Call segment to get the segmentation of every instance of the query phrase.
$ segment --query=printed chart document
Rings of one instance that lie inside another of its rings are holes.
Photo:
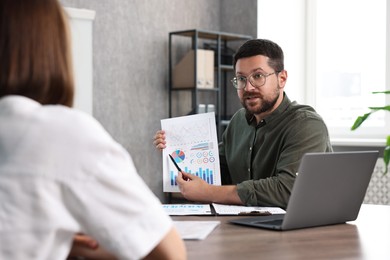
[[[270,207],[248,206],[228,205],[213,203],[211,204],[163,204],[162,206],[165,211],[168,215],[174,216],[197,215],[262,215],[283,214],[287,213],[282,208],[276,207]]]
[[[220,221],[173,221],[174,225],[178,231],[178,232],[182,238],[182,239],[189,240],[202,240],[206,238],[220,223]]]
[[[210,204],[162,204],[163,208],[167,214],[172,216],[179,215],[212,215]]]
[[[226,205],[213,203],[212,205],[217,215],[264,215],[281,214],[285,214],[286,212],[282,208],[276,207],[265,207],[251,206],[253,207],[248,206]]]
[[[215,116],[214,112],[164,119],[161,120],[161,128],[165,131],[167,147],[163,151],[163,192],[180,192],[176,182],[176,178],[178,171],[169,157],[170,154],[182,171],[198,176],[210,184],[217,185],[221,185],[220,167],[219,160],[218,146]]]

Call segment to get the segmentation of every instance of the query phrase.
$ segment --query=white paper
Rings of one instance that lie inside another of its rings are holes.
[[[176,182],[176,177],[178,172],[168,155],[172,156],[182,171],[196,175],[210,184],[217,185],[221,185],[220,169],[216,125],[214,112],[165,119],[161,120],[161,128],[165,131],[166,139],[166,147],[163,151],[163,192],[180,192]]]
[[[210,204],[162,204],[163,208],[167,214],[172,216],[177,215],[212,215]]]
[[[220,221],[173,221],[174,225],[183,239],[188,240],[202,240],[206,238],[220,223]]]
[[[256,206],[252,207],[244,206],[231,205],[227,205],[212,203],[214,204],[212,204],[215,210],[218,215],[237,215],[241,213],[258,212],[268,212],[272,214],[286,214],[285,210],[282,209],[278,207],[260,207]]]

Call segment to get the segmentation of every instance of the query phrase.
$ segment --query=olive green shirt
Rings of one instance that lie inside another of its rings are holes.
[[[327,128],[323,120],[312,107],[291,102],[285,93],[284,99],[277,109],[257,124],[256,119],[243,108],[236,112],[233,116],[230,123],[222,136],[222,141],[219,145],[222,184],[236,184],[239,197],[244,204],[250,206],[275,206],[286,208],[302,156],[309,152],[332,152]]]

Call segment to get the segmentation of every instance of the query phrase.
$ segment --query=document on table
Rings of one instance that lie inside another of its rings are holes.
[[[211,208],[209,204],[163,204],[163,208],[167,214],[172,216],[175,215],[212,215],[212,213]]]
[[[220,221],[173,221],[174,225],[183,239],[188,240],[202,240],[206,238],[220,223]]]
[[[226,205],[214,203],[212,205],[217,215],[263,215],[282,214],[286,214],[285,210],[282,209],[278,207],[265,207],[251,206],[253,207],[248,206]]]
[[[169,157],[170,154],[178,166],[182,171],[190,173],[201,178],[210,184],[217,185],[221,185],[220,167],[219,160],[218,146],[215,116],[214,112],[164,119],[161,120],[161,128],[165,131],[166,141],[166,148],[162,151],[163,161],[163,192],[180,192],[176,182],[178,171]]]
[[[278,207],[259,207],[255,206],[253,207],[233,205],[228,205],[213,203],[211,204],[162,204],[163,208],[168,215],[175,216],[179,215],[183,216],[188,215],[264,215],[281,214],[285,214],[285,210]]]

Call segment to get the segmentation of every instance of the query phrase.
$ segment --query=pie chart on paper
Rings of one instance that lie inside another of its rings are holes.
[[[175,161],[177,163],[178,163],[182,162],[185,158],[185,154],[184,152],[180,150],[175,150],[177,151],[174,151],[171,155]]]

